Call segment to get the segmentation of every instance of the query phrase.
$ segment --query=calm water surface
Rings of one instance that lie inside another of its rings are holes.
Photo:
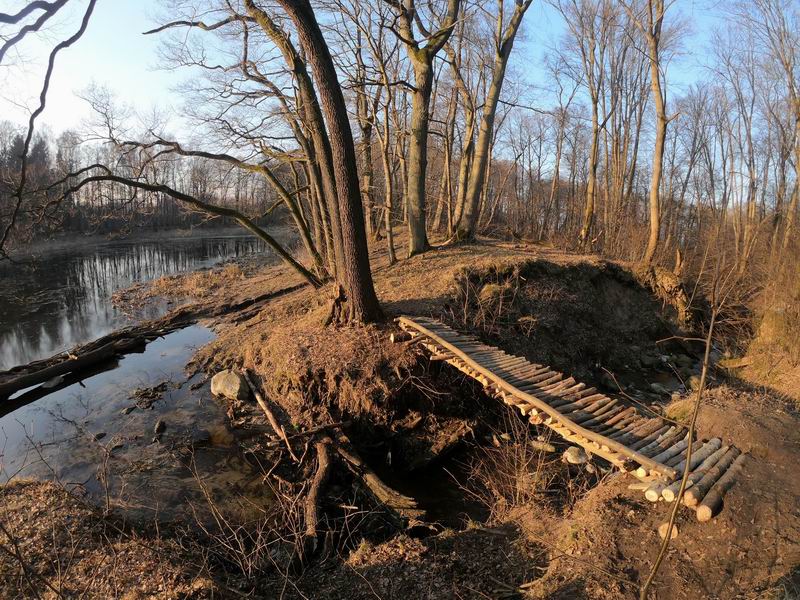
[[[0,264],[0,371],[49,356],[83,342],[90,341],[128,323],[128,317],[113,307],[108,299],[114,292],[135,282],[150,280],[161,276],[208,267],[223,260],[266,250],[262,241],[243,235],[201,238],[179,238],[150,242],[112,242],[83,247],[52,251],[11,264]],[[153,317],[164,311],[165,305],[154,304],[138,317]]]
[[[255,518],[270,499],[259,473],[242,456],[226,417],[227,404],[211,397],[208,383],[184,373],[196,348],[212,341],[214,333],[202,326],[190,326],[149,343],[145,350],[99,366],[95,371],[55,380],[51,389],[33,388],[0,402],[0,483],[19,478],[50,479],[134,518],[182,519],[208,516],[208,498],[224,507],[227,515],[241,519]],[[165,275],[208,267],[219,261],[265,250],[254,237],[230,236],[140,243],[119,242],[59,251],[0,268],[0,370],[45,357],[129,324],[129,318],[112,307],[109,298],[117,289]],[[166,309],[162,303],[137,316],[152,317]],[[163,421],[163,432],[156,436],[157,422]]]
[[[54,480],[69,489],[85,494],[98,505],[106,505],[136,519],[158,518],[172,520],[209,517],[208,497],[221,505],[228,516],[244,520],[258,516],[257,507],[268,504],[270,497],[258,471],[242,458],[225,418],[226,404],[212,397],[207,383],[195,376],[187,379],[183,371],[196,348],[213,340],[213,333],[202,326],[191,326],[151,342],[143,353],[125,355],[118,363],[102,366],[107,370],[83,375],[81,381],[66,380],[49,394],[37,389],[0,403],[0,483],[19,478]],[[162,433],[156,437],[155,428],[160,420],[165,425]],[[146,393],[158,385],[159,392]]]

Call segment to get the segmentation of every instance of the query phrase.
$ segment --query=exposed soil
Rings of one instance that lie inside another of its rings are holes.
[[[271,567],[240,589],[257,597],[356,598],[635,598],[659,549],[658,525],[667,518],[672,505],[647,503],[640,492],[628,490],[629,477],[611,473],[602,462],[568,466],[559,459],[567,444],[522,422],[449,366],[429,362],[413,344],[390,344],[392,324],[364,327],[321,327],[329,313],[329,293],[302,288],[229,317],[220,314],[212,321],[219,338],[198,352],[192,368],[211,374],[223,368],[250,369],[301,453],[309,450],[298,431],[329,423],[341,428],[375,471],[404,494],[415,495],[414,478],[442,483],[442,492],[419,494],[419,503],[439,525],[416,521],[406,531],[385,515],[351,472],[335,466],[322,503],[323,527],[331,533],[322,550],[302,571]],[[551,366],[612,392],[621,390],[638,401],[677,417],[685,415],[691,378],[698,372],[698,349],[677,339],[686,323],[680,303],[626,266],[523,244],[490,243],[442,248],[389,266],[382,250],[373,259],[376,288],[387,313],[433,316],[511,352]],[[719,436],[751,454],[743,475],[726,499],[724,511],[709,523],[700,524],[688,508],[679,512],[679,534],[660,570],[653,598],[792,598],[800,563],[800,475],[800,416],[779,395],[768,389],[753,389],[718,374],[703,404],[698,425],[700,437]],[[229,413],[233,425],[252,432],[246,454],[267,467],[277,461],[278,490],[299,494],[314,475],[312,463],[295,470],[280,450],[282,442],[268,433],[263,415],[253,402],[232,402]],[[266,286],[284,287],[298,280],[281,267],[271,267],[206,286],[207,302],[263,294]],[[430,496],[440,496],[460,518],[433,518],[448,512]],[[177,282],[183,293],[191,295],[191,283]]]

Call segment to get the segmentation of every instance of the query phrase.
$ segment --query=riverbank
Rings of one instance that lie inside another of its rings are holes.
[[[248,560],[222,559],[225,539],[208,540],[215,559],[206,570],[217,595],[298,598],[635,598],[659,548],[658,525],[665,520],[672,505],[646,503],[624,475],[609,473],[601,460],[590,466],[564,464],[560,456],[569,444],[523,422],[452,369],[429,360],[412,345],[390,343],[391,325],[323,329],[331,294],[302,287],[234,316],[222,314],[204,321],[218,336],[195,354],[192,367],[209,377],[223,369],[247,370],[287,434],[296,462],[253,399],[226,401],[228,424],[239,432],[242,456],[263,468],[263,482],[279,499],[270,525],[249,529],[241,547]],[[684,418],[680,403],[690,396],[684,386],[698,370],[698,347],[658,342],[679,331],[676,313],[627,266],[532,246],[489,243],[441,248],[391,266],[380,248],[373,255],[376,290],[390,317],[405,314],[434,317],[508,351],[556,368],[610,393],[623,392],[656,412]],[[678,519],[679,533],[657,579],[658,594],[678,598],[752,598],[797,585],[800,483],[790,466],[798,462],[798,415],[776,392],[751,388],[718,372],[700,415],[700,437],[721,435],[752,455],[752,466],[729,494],[722,514],[701,525],[685,510]],[[280,265],[257,270],[209,288],[208,301],[253,295],[278,282],[288,286],[297,278]],[[397,505],[376,496],[375,478],[414,504]],[[317,497],[308,505],[310,488],[322,466],[321,443],[329,456]],[[308,510],[316,511],[316,544],[299,555],[306,546]],[[364,461],[357,469],[347,455]]]

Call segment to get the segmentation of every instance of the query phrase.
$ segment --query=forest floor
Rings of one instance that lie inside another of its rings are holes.
[[[376,291],[389,318],[384,326],[322,327],[330,311],[330,292],[299,288],[233,317],[221,314],[210,322],[218,337],[197,353],[190,369],[212,375],[223,368],[250,369],[291,437],[302,464],[295,465],[267,429],[263,414],[252,400],[228,403],[230,426],[254,434],[241,436],[243,455],[264,468],[264,479],[279,499],[257,532],[226,523],[227,538],[204,539],[191,527],[166,524],[157,531],[112,526],[115,522],[67,496],[53,484],[19,483],[1,488],[0,518],[21,547],[0,553],[0,595],[11,597],[28,579],[43,597],[58,597],[43,580],[99,598],[484,598],[635,598],[659,550],[658,525],[666,520],[673,505],[648,503],[640,492],[627,489],[632,478],[606,469],[600,460],[589,467],[562,463],[563,442],[521,420],[452,368],[430,361],[412,345],[390,343],[391,318],[402,314],[432,316],[508,351],[553,367],[613,393],[619,393],[674,419],[686,419],[693,380],[699,372],[700,346],[680,339],[685,334],[668,299],[648,288],[629,266],[531,245],[486,241],[480,244],[443,247],[390,266],[382,248],[373,254]],[[697,523],[692,510],[679,511],[678,531],[653,587],[656,598],[795,598],[800,594],[800,419],[794,399],[766,386],[755,386],[715,371],[700,411],[699,438],[722,437],[752,455],[743,475],[726,498],[724,510],[709,523]],[[312,438],[301,433],[323,425],[344,433],[372,470],[397,491],[415,499],[418,510],[401,525],[395,513],[371,498],[357,472],[335,467],[323,489],[320,510],[324,542],[307,564],[298,564],[291,550],[302,535],[301,503],[315,468],[307,456]],[[250,297],[298,284],[301,280],[282,266],[221,267],[199,280],[191,275],[137,289],[122,300],[142,303],[150,293],[203,297],[205,303]]]

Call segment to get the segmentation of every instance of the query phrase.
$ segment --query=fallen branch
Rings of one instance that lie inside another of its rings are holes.
[[[266,402],[264,398],[253,381],[249,373],[246,369],[242,369],[242,374],[257,402],[266,416],[271,426],[275,432],[284,442],[292,459],[297,463],[301,462],[293,450],[284,428],[278,421]]]
[[[409,518],[417,518],[425,513],[418,507],[416,501],[412,498],[404,495],[385,484],[373,470],[359,457],[346,435],[342,432],[337,432],[334,446],[337,452],[344,460],[350,471],[360,479],[379,502],[402,517]]]
[[[11,378],[0,384],[0,397],[7,397],[16,392],[26,388],[41,384],[61,375],[84,369],[90,367],[124,353],[129,352],[144,345],[147,341],[142,337],[126,338],[113,341],[81,355],[70,355],[62,361],[51,366],[30,373],[26,373],[17,377]]]
[[[320,491],[326,480],[330,469],[330,460],[328,450],[329,440],[323,439],[315,442],[317,458],[317,468],[308,493],[305,500],[305,523],[306,527],[303,548],[303,556],[304,560],[315,553],[318,547],[318,539],[317,534],[319,518],[318,508]]]

